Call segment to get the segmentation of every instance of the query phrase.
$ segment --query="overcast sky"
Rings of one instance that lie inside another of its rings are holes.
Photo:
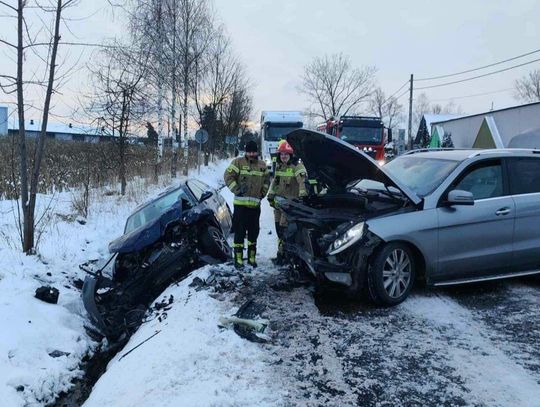
[[[540,2],[534,0],[502,1],[498,0],[410,1],[298,0],[213,0],[216,12],[227,28],[237,53],[244,62],[254,85],[255,121],[261,110],[302,110],[310,104],[296,89],[304,66],[319,54],[340,52],[349,55],[356,66],[373,65],[378,69],[377,78],[380,85],[387,94],[392,94],[413,74],[418,78],[448,74],[492,63],[540,48],[539,34]],[[517,104],[510,89],[515,79],[540,66],[538,62],[517,69],[461,84],[425,90],[431,100],[443,104],[453,99],[467,114],[490,110],[492,102],[495,109]],[[83,0],[81,6],[69,13],[75,17],[90,16],[90,18],[72,24],[71,28],[80,41],[94,42],[122,33],[122,24],[108,9],[106,0]],[[75,103],[75,97],[81,84],[85,82],[85,71],[79,71],[64,90],[61,103],[57,103],[57,110],[65,114]],[[459,79],[488,72],[540,57],[539,53],[510,63],[451,79]],[[0,27],[1,39],[13,36],[13,28],[3,23]],[[421,86],[445,82],[445,80],[419,82],[414,85]],[[462,98],[473,94],[501,91],[490,95]],[[0,67],[4,72],[10,62],[3,57]],[[70,55],[74,58],[80,56],[80,51],[70,49]],[[82,61],[90,59],[91,51],[84,51]],[[407,95],[399,100],[406,106]],[[72,36],[65,32],[65,39]]]

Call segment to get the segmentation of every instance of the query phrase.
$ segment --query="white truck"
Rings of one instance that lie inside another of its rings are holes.
[[[277,149],[279,141],[285,138],[287,134],[296,129],[303,127],[303,117],[302,112],[296,111],[263,111],[261,115],[260,132],[260,142],[262,159],[264,159],[268,167],[273,169],[277,153]]]

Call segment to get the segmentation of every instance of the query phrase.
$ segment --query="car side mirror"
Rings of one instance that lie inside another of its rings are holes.
[[[210,191],[205,191],[201,196],[199,200],[199,203],[206,201],[208,199],[213,196],[213,193]]]
[[[448,193],[448,197],[445,203],[450,206],[455,205],[474,205],[474,197],[472,193],[467,191],[461,190],[452,190]]]

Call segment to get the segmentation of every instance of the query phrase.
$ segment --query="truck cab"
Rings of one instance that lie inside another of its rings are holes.
[[[277,150],[279,141],[285,139],[287,134],[296,129],[303,128],[303,116],[301,112],[295,111],[263,111],[261,115],[260,136],[261,157],[267,164],[268,168],[273,170],[277,157]]]
[[[382,165],[385,161],[385,144],[391,141],[391,129],[385,128],[381,118],[377,117],[359,116],[342,116],[337,120],[329,120],[317,127],[318,130],[334,136],[352,145],[361,150],[369,156],[377,161]]]

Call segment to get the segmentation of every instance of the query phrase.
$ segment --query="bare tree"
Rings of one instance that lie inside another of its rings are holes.
[[[403,107],[395,97],[387,98],[383,90],[379,86],[371,95],[369,108],[371,113],[381,118],[388,128],[394,128],[403,120]]]
[[[56,76],[57,70],[57,58],[60,39],[60,26],[62,22],[62,12],[67,8],[76,4],[76,0],[57,0],[53,3],[41,3],[37,1],[32,4],[26,0],[18,0],[16,5],[11,5],[5,2],[0,3],[9,13],[8,18],[15,17],[17,22],[17,39],[15,44],[2,39],[1,42],[16,51],[17,58],[16,69],[16,76],[0,75],[4,82],[0,83],[1,89],[6,93],[17,93],[17,107],[19,126],[19,174],[22,214],[21,242],[24,253],[33,253],[35,246],[35,208],[42,161],[44,153],[47,127],[51,105],[51,100],[58,80]],[[29,169],[26,137],[25,120],[26,96],[29,91],[28,85],[35,85],[45,90],[42,112],[41,128],[35,148],[32,154],[31,167]],[[30,80],[24,79],[26,52],[31,51],[46,65],[46,74],[43,80],[38,79],[35,71]],[[28,9],[38,9],[43,15],[39,18],[43,26],[36,32],[31,32],[31,28],[27,23],[24,12]],[[40,53],[36,48],[47,47],[47,54]],[[45,15],[53,15],[50,25],[46,22]],[[47,34],[48,40],[41,41],[43,31]]]
[[[111,135],[118,146],[118,175],[121,186],[121,194],[125,195],[126,185],[126,142],[131,128],[136,121],[143,123],[143,118],[147,110],[147,103],[144,79],[147,75],[149,68],[149,55],[146,48],[142,49],[131,48],[122,44],[115,44],[115,46],[110,46],[101,52],[105,58],[105,62],[91,69],[93,75],[95,94],[91,97],[88,111],[95,119],[103,129],[111,131]]]
[[[251,114],[253,105],[251,96],[249,90],[249,83],[244,75],[238,75],[235,82],[233,90],[229,96],[220,107],[219,114],[219,118],[223,125],[224,134],[231,135],[235,135],[239,134],[241,130],[244,130]]]
[[[179,20],[177,32],[181,41],[180,51],[179,53],[181,66],[182,100],[182,106],[184,150],[184,156],[187,157],[188,153],[188,145],[187,141],[188,129],[189,97],[191,96],[190,87],[190,83],[196,68],[197,62],[201,60],[209,45],[214,32],[212,15],[209,7],[208,0],[176,0],[179,4]],[[188,164],[187,160],[183,170],[184,175],[188,175]]]
[[[305,67],[298,90],[308,97],[314,109],[314,113],[326,120],[331,116],[336,117],[347,114],[355,110],[359,110],[359,106],[368,99],[373,90],[376,68],[369,66],[358,68],[353,67],[349,57],[341,53],[316,58]]]
[[[537,69],[530,72],[526,75],[515,81],[514,86],[515,90],[514,95],[515,99],[527,103],[537,102],[540,101],[540,70]]]
[[[185,153],[187,157],[187,140],[189,107],[193,93],[191,84],[202,59],[215,33],[213,21],[213,13],[207,0],[131,0],[128,12],[130,16],[132,36],[138,41],[143,42],[151,39],[156,45],[153,50],[149,50],[155,69],[149,76],[154,79],[154,85],[157,89],[158,133],[162,136],[162,104],[166,103],[169,108],[169,122],[172,133],[176,136],[176,123],[183,126],[183,137]],[[181,117],[176,117],[176,108],[178,101],[181,106]],[[175,173],[175,157],[173,157],[172,173]],[[187,162],[183,173],[187,173]]]
[[[242,105],[246,102],[248,106],[241,107],[238,111],[243,111],[240,121],[246,121],[251,111],[251,98],[239,98],[239,88],[243,88],[242,92],[249,93],[245,71],[241,63],[233,54],[229,40],[220,29],[216,34],[201,61],[196,64],[196,70],[192,85],[193,97],[197,112],[195,120],[209,132],[210,138],[206,146],[208,152],[213,153],[217,149],[222,149],[224,145],[223,135],[237,134],[235,133],[222,133],[237,125],[232,125],[225,111],[224,106],[229,103],[235,106]]]

